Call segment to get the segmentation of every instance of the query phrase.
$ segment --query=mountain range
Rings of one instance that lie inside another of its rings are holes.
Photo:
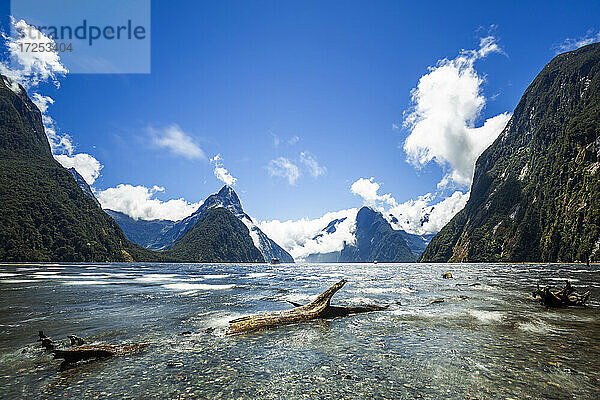
[[[106,210],[121,227],[128,238],[138,244],[153,250],[169,250],[176,244],[179,239],[183,238],[208,211],[218,208],[224,208],[230,211],[246,228],[252,243],[260,252],[264,260],[269,261],[274,258],[286,263],[294,262],[292,256],[271,239],[258,228],[250,216],[244,212],[239,198],[233,188],[226,185],[217,193],[209,196],[193,214],[177,222],[161,220],[136,220],[122,213],[111,210]]]
[[[309,262],[394,262],[414,262],[425,249],[432,235],[423,236],[411,234],[399,229],[395,230],[382,213],[365,206],[361,208],[357,214],[353,231],[354,239],[353,243],[344,243],[342,250],[330,252],[309,254],[304,261]],[[346,218],[333,220],[316,235],[311,239],[317,242],[336,232],[339,224],[344,222]]]
[[[416,261],[417,257],[409,247],[407,242],[401,232],[393,229],[381,213],[375,211],[368,207],[362,207],[359,211],[356,218],[356,226],[355,235],[356,241],[353,245],[345,243],[340,255],[338,262],[372,262],[376,261],[385,262],[412,262]]]
[[[224,188],[216,195],[209,197],[196,213],[180,222],[162,221],[133,221],[123,214],[111,212],[115,219],[102,210],[90,187],[75,169],[65,169],[54,159],[42,122],[41,113],[21,86],[18,92],[12,90],[8,78],[0,75],[0,225],[0,261],[62,261],[69,262],[84,261],[103,262],[146,261],[181,262],[264,262],[265,258],[257,248],[256,243],[269,255],[285,257],[287,253],[264,235],[243,212],[236,194],[229,188]],[[161,251],[153,251],[129,241],[115,218],[127,229],[130,237],[136,241],[158,243]]]
[[[496,140],[477,160],[470,197],[465,207],[436,235],[420,258],[423,262],[464,262],[529,261],[562,262],[600,260],[600,44],[596,43],[557,56],[547,64],[526,90],[506,127]]]
[[[417,259],[424,262],[512,262],[529,261],[562,262],[600,260],[600,44],[592,44],[556,57],[542,70],[525,92],[503,132],[477,160],[469,199],[465,207],[434,237],[413,235],[393,227],[398,224],[369,207],[361,207],[354,222],[353,240],[344,244],[342,250],[307,255],[306,262],[411,262]],[[41,113],[22,87],[14,91],[7,77],[0,77],[0,261],[67,261],[264,262],[275,258],[285,262],[294,262],[289,253],[268,237],[244,211],[236,192],[229,185],[208,197],[193,214],[179,221],[137,220],[114,210],[102,210],[90,187],[76,170],[63,168],[54,158],[43,127]],[[341,224],[348,224],[345,218],[331,220],[312,240],[318,243],[336,232]]]

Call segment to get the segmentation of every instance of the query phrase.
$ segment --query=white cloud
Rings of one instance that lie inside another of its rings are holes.
[[[575,50],[586,45],[594,43],[600,41],[600,32],[596,32],[593,30],[588,30],[584,36],[577,38],[567,38],[561,43],[555,47],[555,53],[557,54],[569,51]]]
[[[273,145],[274,147],[278,147],[280,145],[281,141],[278,135],[274,134],[275,133],[270,132],[271,135],[273,140]]]
[[[56,43],[34,27],[29,25],[23,20],[17,21],[11,17],[12,35],[2,34],[9,56],[8,60],[0,63],[0,73],[8,77],[13,91],[19,92],[18,83],[30,91],[41,83],[51,80],[56,87],[60,87],[59,79],[67,75],[68,71],[61,62],[58,54],[53,51],[21,51],[21,46],[27,43],[36,43],[40,49],[50,47]],[[59,132],[55,122],[48,112],[50,106],[55,103],[52,98],[36,92],[31,92],[30,97],[41,113],[43,126],[54,156],[57,161],[66,168],[75,168],[88,184],[92,184],[98,178],[103,167],[98,160],[86,153],[73,154],[75,147],[69,134]]]
[[[327,213],[320,218],[312,219],[305,218],[298,220],[279,221],[279,220],[264,221],[257,224],[261,230],[290,253],[294,259],[300,260],[313,253],[327,253],[342,250],[344,241],[348,243],[354,243],[355,238],[353,233],[355,225],[355,219],[358,210],[355,208]],[[327,234],[315,240],[312,239],[317,235],[333,220],[345,218],[347,219],[337,225],[336,230],[333,234]]]
[[[37,93],[33,93],[31,99],[41,112],[42,116],[42,121],[46,135],[49,141],[54,158],[65,168],[75,168],[88,184],[92,185],[99,176],[103,166],[99,161],[89,154],[85,153],[80,153],[74,154],[75,147],[72,142],[70,135],[63,133],[58,133],[55,121],[48,113],[50,105],[54,104],[54,100],[49,96],[44,96]]]
[[[297,165],[292,162],[288,159],[283,157],[278,158],[270,161],[269,165],[267,167],[268,172],[272,176],[282,177],[287,179],[290,185],[294,185],[300,175],[300,171]]]
[[[237,178],[233,177],[228,170],[224,168],[221,155],[217,154],[212,159],[211,157],[210,162],[214,164],[214,175],[221,181],[227,185],[230,186],[234,185],[237,181]]]
[[[34,27],[29,25],[23,20],[17,21],[11,16],[11,35],[2,33],[6,46],[8,50],[9,60],[5,62],[0,63],[0,73],[10,78],[12,82],[11,89],[16,92],[20,91],[17,84],[21,84],[26,89],[34,87],[43,81],[52,80],[57,87],[60,86],[58,78],[67,74],[69,72],[61,62],[58,54],[53,51],[33,51],[33,46],[26,43],[34,43],[38,45],[38,48],[45,48],[52,47],[56,42],[43,34]],[[21,50],[23,46],[27,46],[28,51]]]
[[[178,125],[172,124],[163,129],[158,130],[151,127],[147,129],[152,138],[152,143],[158,147],[166,149],[177,155],[179,155],[189,159],[206,159],[204,152],[193,140],[189,135],[182,131]]]
[[[288,140],[288,144],[293,145],[299,142],[300,138],[300,137],[296,135],[297,136],[294,136]]]
[[[420,235],[436,233],[449,222],[452,217],[464,207],[469,197],[469,193],[455,192],[449,197],[441,200],[434,194],[429,193],[404,203],[398,204],[391,194],[379,194],[380,185],[372,178],[368,179],[362,178],[353,183],[351,191],[363,198],[366,204],[382,213],[394,229],[402,229],[409,233]],[[319,218],[281,221],[279,220],[263,221],[258,224],[259,228],[285,249],[297,260],[301,260],[314,253],[328,253],[342,250],[344,243],[354,243],[355,222],[358,209],[353,208],[327,213]],[[332,220],[347,218],[336,226],[336,231],[332,234],[326,234],[314,239]]]
[[[376,208],[378,208],[380,203],[391,205],[393,206],[397,204],[394,198],[389,194],[378,195],[378,191],[380,186],[372,177],[368,179],[362,177],[352,184],[350,189],[353,194],[358,195],[363,198],[364,203],[369,206]]]
[[[176,221],[184,218],[192,214],[203,203],[190,203],[181,198],[164,201],[154,198],[154,194],[166,190],[162,187],[156,186],[149,188],[141,185],[135,186],[127,184],[120,184],[116,187],[94,192],[103,209],[109,209],[124,213],[135,219],[151,220],[156,219],[164,219]]]
[[[271,176],[283,177],[288,179],[289,184],[293,185],[303,173],[307,173],[315,178],[324,175],[327,171],[326,167],[320,165],[317,160],[316,157],[307,151],[300,152],[298,160],[290,160],[289,158],[281,157],[270,161],[266,168]],[[298,166],[299,163],[302,169]]]
[[[488,119],[479,127],[475,127],[475,123],[480,117],[486,103],[486,99],[481,92],[481,86],[484,80],[474,68],[474,62],[493,53],[502,53],[493,35],[482,39],[478,50],[464,50],[453,60],[442,59],[424,75],[419,80],[417,87],[410,92],[413,106],[404,121],[404,125],[411,131],[404,143],[404,149],[408,157],[408,161],[418,168],[434,161],[449,171],[439,184],[439,188],[453,183],[462,186],[471,185],[475,162],[480,155],[497,137],[506,125],[510,117],[510,113],[503,113]]]
[[[325,174],[327,170],[325,167],[319,165],[319,164],[314,156],[308,152],[300,152],[300,162],[305,165],[309,172],[313,177],[318,177]]]
[[[385,216],[392,225],[393,229],[401,229],[409,233],[421,235],[438,233],[465,205],[471,193],[463,193],[459,191],[455,191],[452,195],[436,203],[437,196],[431,193],[420,196],[415,200],[411,200],[395,206],[386,211]],[[390,215],[396,218],[397,222],[394,222]]]
[[[100,172],[103,167],[100,162],[90,155],[85,153],[79,153],[71,156],[63,154],[54,155],[54,157],[65,169],[74,168],[84,179],[91,186],[100,175]]]

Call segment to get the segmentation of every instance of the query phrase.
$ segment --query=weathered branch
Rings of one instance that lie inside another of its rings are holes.
[[[64,359],[60,366],[61,371],[67,368],[72,364],[81,361],[92,359],[98,359],[130,354],[140,350],[149,346],[149,343],[143,343],[123,347],[114,345],[92,345],[82,346],[67,350],[53,350],[54,358],[60,359]]]
[[[342,288],[347,281],[341,280],[322,293],[313,301],[306,305],[290,302],[295,308],[291,310],[267,313],[251,316],[247,316],[230,321],[230,325],[226,333],[228,335],[237,334],[255,331],[265,328],[310,320],[318,318],[332,318],[340,316],[345,316],[350,314],[386,310],[389,306],[368,305],[355,307],[335,306],[331,306],[330,303],[332,297],[338,290]]]
[[[539,284],[533,294],[533,298],[540,297],[540,303],[541,303],[548,307],[582,306],[586,303],[590,295],[589,291],[582,294],[575,293],[569,281],[567,281],[565,286],[563,289],[556,291],[551,290],[555,287],[549,285],[544,287],[543,289],[539,289]]]

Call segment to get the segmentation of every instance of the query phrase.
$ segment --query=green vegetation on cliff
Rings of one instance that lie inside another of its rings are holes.
[[[133,261],[168,260],[165,256],[145,249],[128,241],[118,226],[91,198],[84,194],[69,171],[56,162],[52,156],[49,144],[43,129],[40,112],[27,96],[23,88],[18,95],[7,86],[4,77],[0,76],[0,261]]]
[[[558,55],[544,68],[525,92],[507,126],[497,139],[478,159],[469,202],[433,239],[419,260],[428,262],[563,261],[600,260],[600,44],[592,44],[571,52]]]
[[[261,253],[254,245],[247,227],[226,208],[220,207],[207,210],[183,237],[177,241],[173,247],[164,253],[176,258],[188,260],[192,262],[265,262]]]

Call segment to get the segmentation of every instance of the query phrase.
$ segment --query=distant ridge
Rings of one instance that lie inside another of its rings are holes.
[[[382,214],[367,207],[362,207],[359,211],[356,218],[356,244],[345,244],[340,254],[339,262],[412,262],[416,261],[417,257],[411,250],[402,233],[402,232],[394,230]]]
[[[244,211],[237,193],[228,185],[222,187],[218,193],[209,196],[193,214],[177,222],[156,220],[152,221],[134,220],[124,214],[110,210],[106,210],[120,225],[129,238],[139,244],[154,250],[166,250],[170,249],[191,230],[207,211],[220,207],[226,208],[246,226],[248,234],[255,246],[261,253],[266,262],[277,257],[281,262],[290,263],[295,262],[290,254],[263,233],[254,222]]]

